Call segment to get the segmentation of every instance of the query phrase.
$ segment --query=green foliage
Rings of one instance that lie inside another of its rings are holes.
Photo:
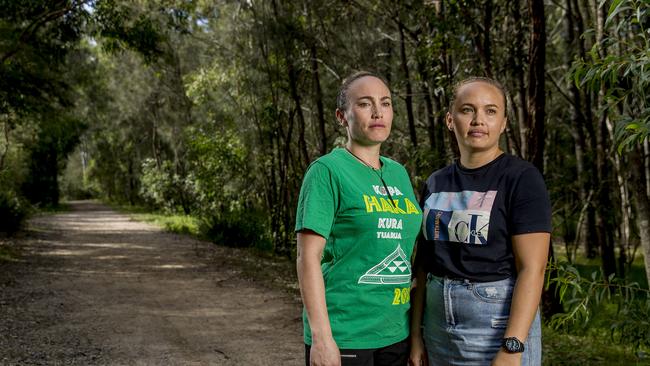
[[[202,219],[200,229],[203,236],[218,244],[234,247],[253,247],[264,250],[268,250],[272,249],[271,243],[266,225],[268,219],[263,212],[255,211],[248,209],[241,208],[226,212],[221,212],[212,216],[207,216]]]
[[[17,232],[22,226],[29,213],[29,204],[14,193],[9,191],[0,190],[0,233],[4,233],[6,235],[11,235]]]
[[[178,212],[183,209],[184,201],[192,202],[192,206],[196,202],[193,194],[192,183],[189,177],[184,177],[177,173],[173,163],[169,161],[165,161],[158,165],[154,159],[145,159],[142,166],[142,175],[140,179],[141,186],[140,193],[145,202],[152,207],[161,208],[172,213]]]
[[[196,198],[200,208],[198,213],[212,215],[214,211],[222,207],[231,207],[230,203],[237,202],[242,203],[245,199],[243,183],[246,177],[246,150],[238,136],[232,131],[219,132],[212,130],[207,131],[195,129],[188,129],[187,136],[189,168],[192,174],[192,181]]]
[[[581,87],[586,87],[597,92],[603,90],[607,104],[605,111],[616,124],[615,137],[619,153],[641,143],[650,136],[650,99],[648,93],[650,85],[650,29],[647,21],[650,11],[647,0],[619,0],[611,3],[605,25],[612,28],[611,35],[604,37],[600,43],[595,43],[589,53],[590,60],[577,60],[574,64],[572,74],[575,84]],[[605,48],[611,52],[605,53]]]
[[[623,343],[633,345],[635,349],[650,349],[650,290],[640,287],[638,283],[627,283],[612,275],[605,279],[599,272],[593,272],[587,277],[583,276],[577,268],[567,263],[554,262],[550,265],[550,269],[547,273],[555,273],[556,277],[547,279],[547,285],[552,283],[556,285],[559,297],[565,309],[564,313],[554,315],[547,324],[554,329],[578,329],[604,321],[608,328],[611,340],[617,343]]]

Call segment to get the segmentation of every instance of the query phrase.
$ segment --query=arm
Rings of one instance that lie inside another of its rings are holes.
[[[425,305],[426,287],[426,273],[419,267],[416,272],[416,285],[411,302],[410,342],[411,350],[410,352],[409,365],[414,366],[428,365],[427,355],[423,340],[421,327]]]
[[[513,293],[510,315],[504,337],[516,337],[524,343],[538,308],[542,292],[550,242],[550,233],[539,232],[526,234],[516,235],[512,237],[513,248],[517,270],[517,279]],[[520,365],[522,354],[509,354],[500,349],[491,365]]]
[[[326,241],[323,237],[309,230],[302,230],[297,235],[297,273],[301,295],[312,334],[312,344],[310,356],[310,364],[314,366],[339,366],[341,361],[339,350],[333,338],[330,326],[325,297],[325,288],[321,268],[321,260]]]

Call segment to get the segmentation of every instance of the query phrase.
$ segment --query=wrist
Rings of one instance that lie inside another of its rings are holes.
[[[333,341],[333,337],[331,333],[331,332],[314,333],[312,330],[312,342],[315,343],[321,343],[326,342]]]
[[[516,337],[503,337],[501,344],[501,350],[509,354],[519,354],[523,353],[525,349],[523,341]]]

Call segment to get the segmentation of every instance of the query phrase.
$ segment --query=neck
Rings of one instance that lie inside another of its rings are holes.
[[[461,152],[460,162],[463,167],[471,169],[478,168],[483,166],[489,163],[494,160],[504,152],[499,148],[487,151],[480,152],[466,153]]]
[[[373,168],[377,169],[381,168],[380,153],[380,144],[368,146],[359,145],[349,141],[346,144],[345,148],[353,154],[357,158],[367,165]]]

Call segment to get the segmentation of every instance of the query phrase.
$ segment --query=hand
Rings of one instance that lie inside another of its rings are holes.
[[[522,353],[507,353],[501,348],[493,360],[491,364],[493,366],[521,366]]]
[[[428,366],[428,359],[426,350],[421,336],[411,336],[410,343],[410,347],[409,366]]]
[[[322,341],[314,341],[311,347],[310,352],[310,366],[341,366],[341,361],[340,352],[333,338],[330,337]]]

